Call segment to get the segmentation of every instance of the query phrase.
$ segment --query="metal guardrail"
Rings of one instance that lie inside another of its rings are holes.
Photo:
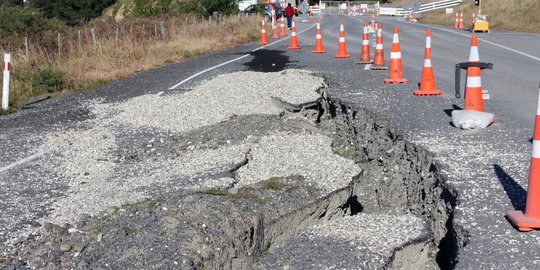
[[[417,12],[417,13],[421,13],[438,9],[452,7],[458,5],[462,3],[462,0],[441,0],[443,1],[439,1],[425,4],[421,5]]]
[[[400,16],[404,16],[408,14],[410,12],[417,13],[421,13],[434,10],[456,6],[462,3],[464,1],[460,0],[441,0],[443,1],[439,1],[423,4],[416,10],[404,10],[403,8],[399,8],[397,11],[397,15]]]

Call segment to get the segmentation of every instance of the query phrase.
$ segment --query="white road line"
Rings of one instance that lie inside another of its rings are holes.
[[[183,80],[173,86],[169,88],[169,90],[173,90],[183,84],[207,72],[223,66],[237,61],[247,57],[251,55],[252,54],[246,54],[241,56],[214,66],[201,71]],[[288,39],[289,38],[283,38],[285,39],[280,39],[264,46],[258,47],[250,52],[254,52],[265,48]],[[315,24],[297,33],[297,35],[301,34],[306,31],[314,27],[316,25]]]
[[[225,65],[239,60],[251,55],[247,54],[242,56],[241,56],[232,60],[228,61],[212,67],[197,73],[187,78],[175,85],[168,89],[172,90],[181,85],[196,77],[209,71]],[[47,152],[41,152],[43,153],[38,153],[25,158],[8,165],[0,168],[0,173],[4,172],[12,168],[30,161],[39,157],[45,154]],[[267,45],[259,47],[251,51],[254,52],[260,50],[267,47],[275,44],[287,39],[281,39]],[[316,25],[312,25],[297,34],[300,34],[314,27]],[[163,94],[163,91],[160,92],[155,95],[159,96]]]
[[[0,168],[0,173],[1,173],[10,169],[14,167],[30,161],[39,157],[45,154],[47,152],[42,152],[30,156],[23,159],[15,162],[6,166]]]
[[[370,70],[370,69],[372,65],[371,64],[367,64],[364,66],[364,70]]]

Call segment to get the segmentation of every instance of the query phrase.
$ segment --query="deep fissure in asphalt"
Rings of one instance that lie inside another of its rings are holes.
[[[227,190],[205,190],[193,193],[185,192],[160,196],[149,201],[123,207],[114,211],[109,218],[85,221],[75,226],[82,231],[91,231],[95,234],[74,235],[68,231],[73,225],[60,226],[45,224],[46,235],[31,238],[18,244],[21,252],[13,255],[24,259],[13,264],[15,269],[24,269],[29,266],[24,260],[25,256],[35,256],[38,262],[82,268],[98,267],[97,261],[107,266],[107,260],[118,259],[112,255],[103,254],[103,248],[112,250],[122,245],[136,245],[148,242],[139,232],[145,230],[156,230],[152,233],[160,234],[157,221],[168,225],[163,229],[168,233],[186,235],[195,240],[184,242],[194,246],[195,254],[163,253],[165,257],[177,257],[181,266],[186,269],[247,268],[257,264],[264,269],[264,260],[272,257],[273,247],[282,245],[309,226],[363,213],[413,214],[423,219],[427,225],[428,233],[396,249],[385,265],[390,269],[416,269],[431,262],[442,269],[452,269],[456,262],[457,253],[466,241],[466,232],[453,225],[453,213],[457,199],[456,193],[438,172],[433,156],[424,149],[405,141],[387,122],[379,119],[366,110],[349,106],[347,102],[328,97],[327,91],[322,91],[323,100],[315,106],[311,105],[289,113],[303,114],[317,119],[319,127],[334,130],[334,150],[359,164],[364,171],[352,180],[349,185],[311,202],[312,192],[300,177],[292,176],[287,178],[270,180],[256,185],[240,189],[233,193]],[[284,192],[278,193],[297,206],[285,211],[264,206],[264,201],[274,200],[277,189]],[[69,241],[78,254],[78,260],[64,261],[56,246]],[[183,220],[192,220],[196,223],[185,228],[178,224]],[[101,234],[107,224],[113,224],[104,239]],[[185,205],[171,214],[172,205]],[[220,224],[218,229],[210,230],[207,224]],[[114,262],[121,266],[131,262],[118,260]],[[211,247],[218,249],[212,253],[204,250]],[[246,156],[246,161],[238,166],[245,166],[250,162]]]

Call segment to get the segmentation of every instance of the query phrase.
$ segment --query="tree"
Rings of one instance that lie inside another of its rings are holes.
[[[21,6],[25,4],[24,3],[23,0],[0,0],[0,6],[4,6],[17,5]]]
[[[32,0],[31,5],[39,9],[49,18],[56,18],[64,22],[69,25],[79,25],[101,15],[102,11],[106,8],[115,3],[115,0],[57,0],[53,1],[49,0]]]

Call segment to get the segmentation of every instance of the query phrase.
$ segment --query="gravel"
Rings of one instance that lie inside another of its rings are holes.
[[[332,138],[322,135],[296,134],[289,136],[275,135],[262,138],[258,144],[253,145],[250,152],[251,156],[249,163],[238,170],[239,187],[253,184],[273,177],[285,175],[301,175],[306,177],[306,182],[312,184],[315,188],[323,193],[329,193],[333,191],[347,186],[355,175],[359,174],[361,170],[353,161],[333,154],[331,146],[332,142]]]
[[[255,269],[267,269],[279,267],[294,269],[384,269],[395,250],[401,248],[406,244],[413,242],[425,237],[426,233],[425,224],[420,218],[410,215],[368,214],[361,213],[354,216],[350,216],[315,225],[303,231],[295,237],[288,240],[285,244],[270,251],[272,254],[265,258]]]
[[[112,115],[111,120],[138,127],[143,126],[155,127],[164,130],[179,132],[185,132],[205,126],[213,125],[227,120],[238,115],[269,114],[277,115],[284,112],[283,108],[276,106],[272,98],[276,98],[291,104],[301,104],[313,102],[320,99],[320,94],[316,92],[324,85],[323,79],[298,70],[288,70],[283,72],[269,73],[262,73],[247,71],[221,75],[198,86],[192,91],[179,95],[166,95],[162,96],[148,95],[133,98],[112,108],[110,105],[98,106],[93,110],[106,116],[111,109],[119,111],[117,115]]]

